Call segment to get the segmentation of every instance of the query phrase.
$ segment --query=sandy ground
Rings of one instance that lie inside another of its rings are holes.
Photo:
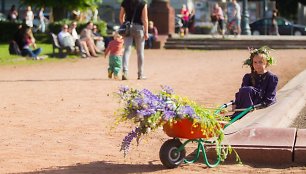
[[[239,87],[244,73],[249,72],[249,68],[242,68],[242,61],[248,57],[248,50],[212,51],[168,50],[146,50],[145,70],[148,80],[137,81],[135,50],[131,58],[129,81],[117,81],[107,79],[107,61],[103,57],[92,59],[82,59],[74,61],[62,61],[54,63],[42,63],[34,65],[24,65],[0,66],[0,73],[0,173],[97,173],[114,174],[137,173],[163,173],[167,174],[192,173],[306,173],[306,167],[280,166],[236,165],[238,164],[220,165],[215,168],[207,168],[205,164],[198,163],[189,165],[182,164],[178,168],[170,170],[163,167],[158,156],[161,145],[168,137],[160,130],[145,138],[138,147],[132,146],[129,154],[125,159],[119,149],[122,138],[131,130],[125,124],[111,130],[115,119],[114,113],[118,106],[118,100],[112,95],[120,85],[128,85],[135,88],[147,88],[154,91],[160,89],[160,85],[168,85],[174,88],[176,93],[208,106],[216,106],[233,99],[233,95]],[[283,86],[287,81],[306,68],[306,50],[277,50],[272,53],[278,60],[277,66],[270,69],[280,77],[279,88]]]

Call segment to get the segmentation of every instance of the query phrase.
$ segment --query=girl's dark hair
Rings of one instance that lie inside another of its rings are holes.
[[[266,60],[266,54],[265,54],[261,52],[254,52],[256,53],[252,53],[250,56],[251,64],[250,66],[251,70],[251,82],[252,86],[255,86],[255,77],[256,73],[254,68],[253,65],[253,58],[258,55],[261,55],[265,57]]]
[[[267,62],[267,64],[265,65],[269,66],[275,64],[276,61],[275,60],[270,54],[270,48],[266,46],[261,46],[263,47],[257,48],[259,49],[249,48],[250,53],[250,57],[243,62],[243,66],[244,65],[250,66],[251,70],[251,80],[252,85],[255,85],[255,77],[256,73],[253,66],[253,59],[256,55],[260,55],[264,56],[264,57]]]
[[[251,69],[251,82],[252,86],[255,86],[255,77],[256,73],[253,66],[253,57],[254,59],[255,55],[258,55],[258,53],[254,53],[256,54],[251,54],[250,57],[251,63],[250,67]]]

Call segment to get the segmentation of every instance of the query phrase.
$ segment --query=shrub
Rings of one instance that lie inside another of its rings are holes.
[[[15,22],[17,23],[13,22],[5,21],[0,21],[0,42],[8,42],[12,39],[13,39],[16,32],[17,32],[18,26],[22,24],[21,22]]]
[[[210,34],[212,27],[213,26],[197,26],[195,27],[194,28],[194,33],[197,34]]]

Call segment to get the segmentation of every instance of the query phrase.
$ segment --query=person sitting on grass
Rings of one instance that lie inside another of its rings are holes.
[[[235,100],[233,106],[233,110],[238,109],[246,108],[260,104],[262,108],[268,107],[276,102],[276,92],[278,81],[278,77],[271,72],[266,69],[275,63],[274,58],[270,54],[270,48],[264,46],[258,49],[250,49],[250,58],[244,61],[244,65],[248,65],[251,69],[251,73],[245,74],[242,80],[241,87],[235,96]],[[239,115],[242,111],[237,111],[230,117],[233,119]]]
[[[110,41],[110,42],[108,45],[108,46],[105,51],[105,58],[107,57],[108,53],[110,54],[109,57],[109,63],[108,74],[108,78],[110,78],[111,80],[113,73],[114,75],[114,79],[118,80],[118,74],[121,68],[121,59],[123,52],[123,44],[124,42],[122,36],[117,33],[119,32],[115,32],[114,35],[114,40]]]
[[[21,52],[22,57],[23,56],[28,56],[34,59],[35,60],[39,60],[43,59],[43,57],[39,57],[40,52],[41,54],[42,48],[37,48],[34,36],[33,35],[31,28],[28,27],[25,32],[23,38],[23,44]],[[31,49],[34,48],[34,50]]]

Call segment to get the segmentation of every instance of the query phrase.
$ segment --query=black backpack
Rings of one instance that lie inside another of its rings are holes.
[[[10,55],[21,55],[21,52],[17,43],[15,43],[17,42],[13,40],[11,41],[10,42],[9,47],[9,51]]]

